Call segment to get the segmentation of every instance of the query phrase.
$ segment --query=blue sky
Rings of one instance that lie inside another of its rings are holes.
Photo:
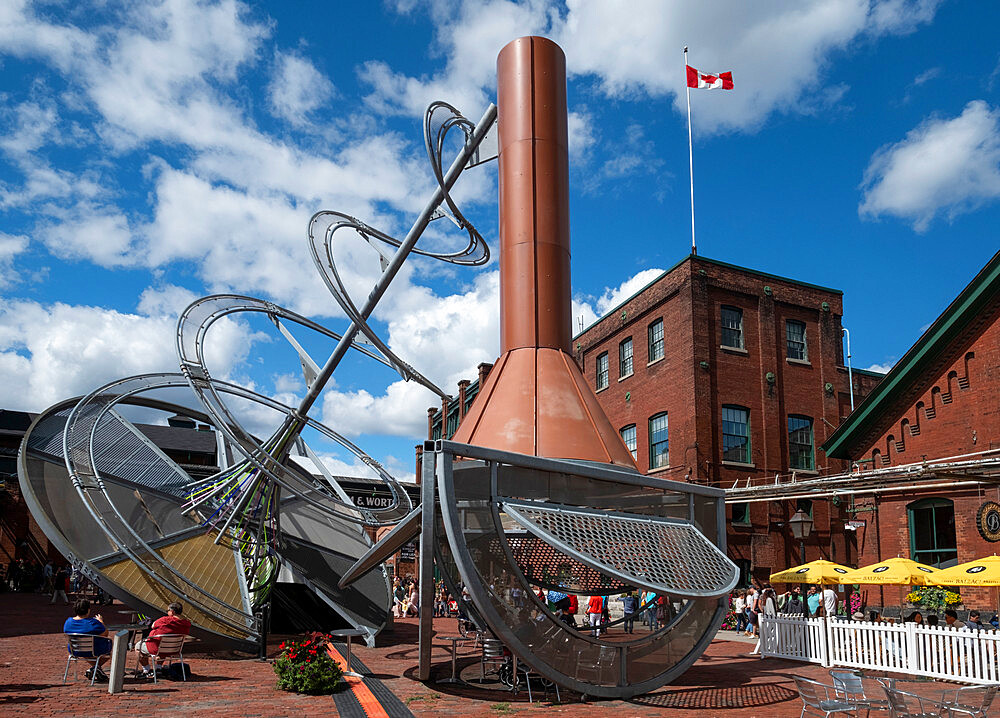
[[[264,297],[339,330],[346,323],[307,259],[308,218],[319,209],[341,210],[401,236],[432,189],[421,137],[423,110],[432,99],[448,100],[475,121],[495,94],[495,56],[506,42],[525,33],[552,36],[568,53],[575,313],[589,322],[690,251],[683,44],[698,70],[734,72],[734,91],[692,91],[698,247],[701,255],[843,290],[856,367],[889,368],[998,248],[1000,180],[1000,51],[995,38],[1000,9],[995,3],[842,0],[769,2],[435,2],[333,3],[147,2],[30,3],[11,0],[0,5],[0,327],[0,406],[34,411],[127,374],[176,369],[174,328],[178,312],[203,293],[231,292]],[[496,263],[474,270],[416,260],[407,266],[377,312],[375,324],[401,356],[447,389],[498,354]],[[316,408],[316,417],[351,438],[402,478],[412,473],[412,446],[421,439],[433,394],[357,357],[344,365]],[[304,391],[295,356],[266,322],[239,318],[213,329],[209,359],[213,373],[293,404]],[[456,191],[466,214],[496,248],[496,163],[466,173]],[[378,272],[377,257],[356,242],[342,249],[357,297],[365,297]],[[463,238],[436,224],[426,239],[435,246],[462,246]],[[324,445],[335,471],[360,470],[353,458]],[[322,340],[301,336],[320,363],[330,347]],[[247,418],[263,432],[266,418]]]

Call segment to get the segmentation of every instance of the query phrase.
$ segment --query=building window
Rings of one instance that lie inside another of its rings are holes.
[[[633,342],[631,336],[620,343],[619,347],[620,369],[620,377],[625,378],[633,373]]]
[[[917,501],[908,505],[908,511],[911,557],[915,560],[929,565],[942,567],[946,564],[951,565],[957,560],[957,550],[954,505],[950,499],[932,498]]]
[[[666,412],[652,416],[649,420],[650,469],[654,469],[669,466],[669,447],[668,424],[668,416]]]
[[[749,409],[737,406],[722,406],[722,425],[723,461],[751,464],[751,451],[749,425]]]
[[[447,418],[446,437],[450,439],[453,436],[457,429],[459,424],[459,410],[457,406],[455,408],[450,410]]]
[[[634,424],[624,427],[619,431],[623,441],[631,453],[634,460],[637,458],[637,438],[636,427]]]
[[[596,385],[597,391],[608,387],[609,377],[609,366],[608,353],[605,352],[597,357],[596,364]]]
[[[788,416],[789,467],[792,469],[809,470],[815,470],[813,438],[813,422],[811,418],[803,416]]]
[[[804,322],[793,320],[786,320],[786,332],[787,358],[796,360],[807,361],[808,357],[806,339],[806,326]]]
[[[729,348],[744,349],[744,345],[742,325],[743,313],[741,309],[724,305],[721,309],[721,315],[722,337],[721,346]]]
[[[660,359],[664,356],[664,344],[663,319],[658,319],[649,325],[648,330],[648,361],[651,362]]]
[[[750,515],[750,503],[737,503],[732,505],[732,524],[749,525],[751,524]]]

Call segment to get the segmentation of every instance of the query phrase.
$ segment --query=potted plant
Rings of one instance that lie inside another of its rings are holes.
[[[326,649],[333,639],[325,634],[315,638],[310,638],[300,641],[282,642],[279,646],[281,652],[274,662],[273,667],[278,677],[277,687],[283,690],[314,695],[328,694],[340,689],[343,679],[343,670]]]
[[[938,613],[948,608],[955,608],[963,603],[959,593],[943,587],[933,586],[923,586],[915,589],[906,595],[906,601],[914,606]]]

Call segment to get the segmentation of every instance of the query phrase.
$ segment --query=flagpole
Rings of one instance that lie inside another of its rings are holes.
[[[689,145],[689,165],[690,187],[691,217],[691,254],[697,255],[695,235],[694,195],[693,172],[693,150],[691,121],[690,87],[687,82],[688,51],[688,47],[684,45],[685,81],[687,101],[687,110]]]

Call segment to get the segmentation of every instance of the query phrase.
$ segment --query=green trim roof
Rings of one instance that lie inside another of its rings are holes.
[[[949,347],[962,333],[969,323],[976,318],[994,301],[1000,300],[1000,252],[998,252],[963,290],[855,410],[836,430],[821,447],[830,458],[851,459],[850,452],[887,413],[895,402]]]
[[[799,286],[840,295],[844,295],[842,290],[826,287],[760,271],[712,259],[699,255],[689,254],[683,258],[632,294],[622,300],[585,329],[573,336],[574,341],[614,314],[615,310],[642,293],[678,268],[688,260],[696,260],[723,267],[734,269],[767,279],[776,280]]]

